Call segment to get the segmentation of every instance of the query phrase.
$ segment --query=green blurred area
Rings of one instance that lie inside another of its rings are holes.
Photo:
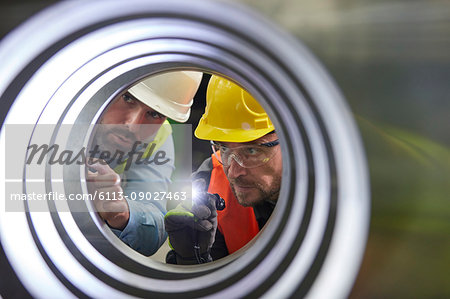
[[[370,122],[362,118],[358,118],[358,124],[362,134],[368,158],[371,179],[372,199],[372,214],[369,239],[362,267],[351,296],[353,298],[428,298],[450,298],[450,154],[450,150],[446,147],[414,133],[391,126]]]
[[[320,61],[329,72],[346,99],[357,120],[369,164],[372,203],[370,230],[365,255],[350,298],[450,298],[450,83],[450,2],[438,0],[386,0],[380,1],[358,0],[337,1],[291,0],[243,0],[295,35]]]

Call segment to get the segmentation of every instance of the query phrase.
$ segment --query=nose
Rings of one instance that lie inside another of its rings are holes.
[[[137,108],[126,113],[124,121],[124,125],[127,125],[129,131],[135,134],[137,134],[140,130],[140,125],[144,124],[145,116],[146,111],[143,110],[145,109]]]
[[[236,157],[233,154],[228,157],[229,159],[228,163],[229,161],[227,172],[226,171],[228,179],[234,179],[236,178],[247,174],[247,169],[243,167],[236,161]]]

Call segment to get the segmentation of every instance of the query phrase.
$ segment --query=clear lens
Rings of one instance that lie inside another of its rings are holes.
[[[273,157],[277,149],[273,146],[278,145],[278,140],[267,144],[258,144],[244,145],[231,148],[224,145],[211,142],[213,152],[216,157],[221,164],[227,166],[231,163],[231,159],[234,159],[241,167],[250,168],[254,168],[262,165],[267,162]]]

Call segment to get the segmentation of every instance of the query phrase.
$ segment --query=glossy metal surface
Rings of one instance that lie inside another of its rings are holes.
[[[362,134],[370,170],[372,201],[370,233],[362,266],[350,297],[355,298],[445,298],[450,296],[449,276],[450,252],[450,133],[450,84],[450,3],[446,1],[313,1],[267,1],[245,0],[245,2],[272,19],[302,40],[319,58],[335,79],[349,103]]]
[[[169,21],[154,31],[141,30],[141,21],[102,25],[94,29],[99,35],[84,36],[64,50],[72,59],[67,63],[62,52],[41,57],[39,61],[52,60],[46,67],[58,80],[49,82],[43,77],[26,78],[34,88],[24,90],[15,105],[27,105],[29,98],[38,93],[34,103],[48,120],[73,122],[89,101],[88,119],[92,120],[110,91],[102,87],[114,78],[118,78],[112,89],[128,84],[137,75],[129,75],[130,70],[140,68],[138,75],[153,72],[155,63],[160,63],[156,69],[182,64],[228,74],[259,95],[284,131],[284,154],[292,156],[291,149],[297,152],[290,175],[297,174],[296,181],[284,181],[284,194],[291,194],[293,186],[300,186],[299,197],[306,198],[307,185],[304,179],[311,168],[305,167],[306,161],[314,165],[317,186],[311,223],[305,236],[290,227],[300,227],[301,218],[290,214],[290,209],[304,214],[305,207],[301,200],[285,202],[276,212],[276,216],[252,248],[242,255],[238,264],[229,259],[205,269],[172,269],[144,260],[107,235],[93,214],[78,217],[65,213],[58,214],[2,215],[2,246],[6,248],[10,266],[2,258],[2,274],[17,275],[21,283],[35,296],[44,296],[49,289],[58,297],[74,295],[150,296],[155,291],[170,292],[191,291],[186,296],[208,295],[286,297],[294,292],[299,296],[307,294],[313,297],[345,297],[353,283],[365,243],[366,222],[364,158],[359,150],[358,134],[353,130],[352,118],[329,79],[301,47],[291,52],[292,43],[280,33],[262,30],[264,22],[236,38],[235,31],[223,31],[191,24],[200,19],[211,19],[220,22],[231,16],[211,5],[196,8],[192,13],[196,17],[184,24]],[[331,74],[348,102],[362,137],[370,172],[372,207],[369,236],[363,263],[349,297],[449,297],[448,266],[450,261],[449,190],[450,167],[449,110],[449,4],[437,1],[407,1],[376,3],[358,0],[343,3],[316,1],[257,1],[245,0],[247,4],[282,26],[307,45]],[[48,26],[49,34],[34,35],[23,33],[34,47],[13,47],[14,55],[1,63],[9,74],[0,81],[1,88],[28,65],[26,61],[44,49],[46,45],[92,20],[129,12],[132,8],[118,11],[110,6],[94,17],[91,10],[80,10],[77,18],[60,28],[60,36],[54,24]],[[184,54],[174,57],[150,55],[147,61],[124,62],[119,67],[109,68],[108,55],[124,61],[127,56],[167,50],[164,40],[143,41],[154,34],[177,36],[181,31],[190,32],[197,43],[183,42],[177,49]],[[322,247],[324,226],[334,222],[323,212],[329,210],[330,170],[336,161],[340,197],[330,248]],[[233,25],[220,24],[221,29],[233,27],[241,30],[247,25],[248,11],[234,14]],[[319,112],[315,114],[310,111],[311,102],[303,100],[290,80],[298,80]],[[22,111],[10,120],[38,122],[37,115],[31,111],[24,116]],[[91,73],[102,68],[106,70],[91,84],[86,85]],[[285,109],[283,96],[296,103],[295,109]],[[298,238],[305,238],[298,250],[290,249]],[[4,223],[14,227],[19,238],[14,238]],[[83,90],[78,101],[70,101],[78,90]],[[293,69],[297,79],[286,75],[286,69]],[[302,138],[293,123],[306,131]],[[169,277],[177,279],[177,283],[163,281]],[[119,39],[105,38],[117,34],[123,34]],[[267,246],[271,239],[279,241],[274,245]],[[223,47],[233,51],[224,56]],[[262,52],[250,46],[260,44]],[[64,76],[75,73],[66,83]],[[207,48],[200,40],[212,42]],[[312,154],[302,150],[310,145]],[[352,197],[341,190],[352,190]],[[86,227],[78,225],[81,221],[89,223]],[[92,62],[80,68],[86,59]],[[357,206],[358,199],[363,200],[363,206]],[[60,242],[63,236],[72,241]],[[132,39],[140,34],[142,41]],[[50,105],[43,108],[51,96]],[[43,83],[47,88],[36,89]],[[257,259],[259,266],[250,264]],[[185,31],[186,25],[194,31]],[[263,283],[271,277],[272,283]],[[284,259],[293,254],[296,258]],[[329,137],[330,145],[324,145]]]

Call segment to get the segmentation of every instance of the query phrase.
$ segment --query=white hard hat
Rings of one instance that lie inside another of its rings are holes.
[[[145,79],[129,89],[128,92],[140,101],[158,112],[178,122],[186,122],[190,115],[190,108],[193,103],[193,98],[199,87],[203,73],[194,71],[174,71],[161,74],[155,75]]]

